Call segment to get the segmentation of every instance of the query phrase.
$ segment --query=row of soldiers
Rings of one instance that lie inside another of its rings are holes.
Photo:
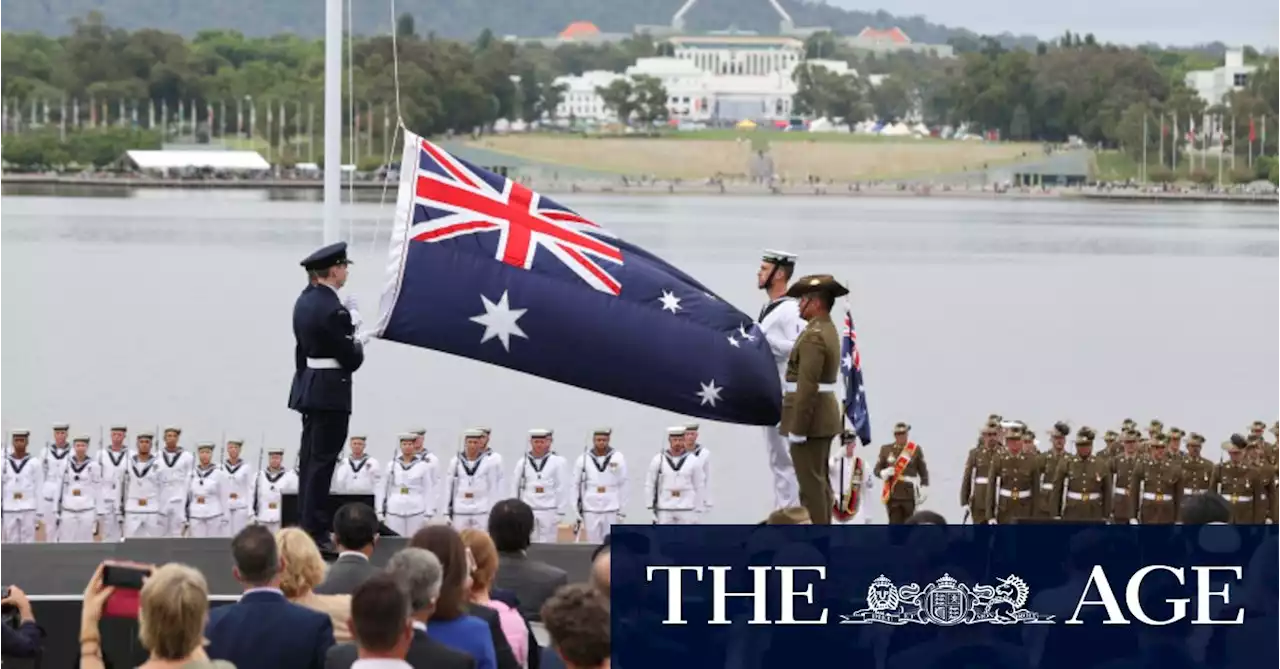
[[[298,472],[283,468],[284,449],[266,448],[267,468],[248,466],[240,456],[245,441],[233,438],[225,443],[225,460],[217,462],[213,442],[199,442],[195,456],[180,446],[181,428],[167,427],[156,458],[151,431],[135,434],[135,449],[126,446],[127,426],[111,426],[109,444],[91,456],[86,435],[68,440],[69,424],[55,423],[53,440],[38,457],[29,452],[30,430],[13,430],[2,476],[3,542],[33,542],[40,526],[47,541],[71,542],[141,537],[230,537],[250,522],[276,529],[281,525],[284,495],[297,493]],[[490,429],[481,427],[465,431],[463,449],[446,463],[424,447],[425,428],[400,434],[398,455],[384,466],[366,452],[366,436],[350,436],[349,452],[336,466],[331,493],[372,496],[381,522],[405,537],[436,518],[446,520],[458,528],[487,529],[488,511],[507,496],[523,499],[534,510],[536,542],[555,542],[570,504],[575,502],[585,541],[600,542],[621,519],[628,499],[628,471],[625,456],[611,446],[612,429],[598,428],[573,465],[552,450],[553,430],[530,429],[528,449],[508,475],[501,455],[489,447]],[[698,424],[670,428],[664,450],[652,458],[646,479],[646,498],[660,523],[695,523],[711,505],[708,483],[710,451],[698,443]]]
[[[1177,522],[1182,500],[1211,491],[1227,499],[1233,523],[1275,523],[1277,515],[1277,446],[1265,439],[1266,424],[1258,420],[1251,425],[1248,438],[1237,433],[1221,445],[1228,459],[1216,463],[1200,455],[1206,438],[1174,427],[1166,431],[1160,421],[1152,420],[1144,437],[1133,420],[1126,420],[1119,431],[1106,432],[1101,453],[1095,453],[1096,431],[1086,426],[1077,430],[1072,454],[1065,447],[1072,430],[1066,423],[1057,423],[1050,432],[1051,448],[1039,453],[1034,447],[1034,436],[1020,423],[1008,423],[993,415],[966,459],[960,492],[961,503],[975,523],[1007,523],[1019,520],[1052,519],[1137,524],[1169,524]],[[1280,425],[1272,425],[1272,434],[1280,437]]]

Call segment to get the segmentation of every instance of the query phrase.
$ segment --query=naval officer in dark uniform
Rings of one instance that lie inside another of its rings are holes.
[[[298,494],[299,524],[323,548],[330,548],[331,519],[325,509],[335,466],[346,440],[352,404],[352,375],[364,362],[363,344],[355,335],[354,315],[340,300],[338,291],[345,285],[348,273],[347,243],[339,242],[320,249],[301,262],[308,275],[308,285],[297,298],[293,314],[293,329],[295,337],[295,369],[288,407],[302,414]]]

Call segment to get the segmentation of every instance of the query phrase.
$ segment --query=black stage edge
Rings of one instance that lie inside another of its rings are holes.
[[[38,666],[42,669],[76,667],[78,663],[78,640],[82,592],[98,564],[105,560],[130,560],[157,564],[180,562],[199,569],[207,579],[211,595],[211,607],[235,601],[242,589],[231,576],[230,538],[207,539],[132,539],[117,543],[45,544],[0,544],[0,562],[4,565],[3,584],[20,586],[30,597],[37,622],[45,631],[45,654]],[[104,620],[101,629],[105,656],[113,667],[136,667],[147,659],[138,643],[136,622],[131,620]],[[548,562],[566,571],[571,582],[586,581],[589,576],[593,544],[534,544],[529,550],[530,557]],[[384,537],[379,540],[371,561],[377,566],[384,566],[392,555],[408,543],[408,538]],[[5,667],[36,667],[35,662],[5,659]]]
[[[339,508],[348,503],[361,503],[373,508],[375,504],[375,495],[341,495],[331,494],[327,499],[327,510],[331,519]],[[298,508],[297,493],[282,493],[281,508],[282,526],[296,526],[299,514]],[[380,523],[379,530],[380,536],[400,536],[385,525]]]

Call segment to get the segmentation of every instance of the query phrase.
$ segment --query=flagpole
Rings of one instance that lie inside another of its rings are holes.
[[[1180,141],[1178,127],[1178,115],[1176,110],[1173,115],[1173,128],[1171,140],[1172,142],[1171,150],[1172,154],[1171,161],[1172,166],[1171,168],[1175,175],[1176,181],[1176,175]]]
[[[324,127],[324,240],[326,244],[337,242],[340,234],[340,221],[339,214],[341,191],[341,95],[343,8],[342,0],[325,0],[325,38],[324,109],[323,113]]]
[[[1233,173],[1237,167],[1237,118],[1233,110],[1232,121],[1232,158],[1231,163]]]
[[[1140,171],[1140,179],[1144,184],[1147,180],[1147,157],[1148,123],[1148,115],[1144,110],[1143,125],[1142,152],[1142,163]]]
[[[1166,128],[1165,121],[1165,113],[1160,113],[1159,136],[1158,162],[1162,169],[1165,165],[1164,158],[1164,140]]]
[[[1222,131],[1222,120],[1219,114],[1216,125],[1218,133],[1219,141],[1218,170],[1218,185],[1220,189],[1223,184],[1224,141],[1224,134]]]

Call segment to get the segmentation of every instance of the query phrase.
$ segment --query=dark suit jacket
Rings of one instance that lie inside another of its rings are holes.
[[[205,635],[209,642],[206,651],[210,659],[227,659],[239,669],[277,669],[283,667],[294,669],[324,669],[327,650],[335,643],[330,616],[289,602],[280,593],[261,591],[246,594],[236,604],[217,607],[210,611]]]
[[[4,625],[0,625],[0,655],[6,658],[35,658],[41,649],[41,631],[35,622],[29,620],[22,623],[16,630]]]
[[[342,555],[329,568],[324,581],[313,590],[318,594],[352,594],[357,587],[379,570],[367,559],[351,555]]]
[[[541,665],[543,669],[566,669],[564,662],[553,647],[549,646],[541,651]]]
[[[300,412],[315,411],[351,412],[352,390],[351,376],[362,364],[364,355],[362,345],[354,339],[354,329],[349,311],[342,305],[337,292],[327,286],[316,284],[304,289],[296,300],[293,315],[293,328],[295,336],[295,374],[290,388],[289,408]],[[312,369],[306,365],[307,358],[337,359],[340,369]]]
[[[482,605],[472,604],[467,604],[467,613],[484,621],[489,627],[493,643],[497,665],[497,669],[520,669],[520,665],[515,656],[514,652],[501,627],[499,614],[496,610]]]
[[[405,658],[406,661],[416,669],[475,669],[476,661],[467,654],[449,647],[429,637],[419,630],[415,630],[413,640]],[[353,644],[339,644],[329,649],[324,669],[349,669],[357,658],[357,647]]]
[[[508,589],[514,592],[519,601],[518,610],[527,621],[540,621],[540,610],[545,601],[559,588],[568,583],[567,573],[563,570],[541,561],[529,559],[524,553],[501,553],[495,583],[498,588]]]

